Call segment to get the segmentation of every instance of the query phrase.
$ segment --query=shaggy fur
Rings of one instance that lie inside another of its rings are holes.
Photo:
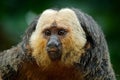
[[[46,47],[47,41],[44,37],[43,33],[42,33],[46,28],[50,28],[53,23],[56,22],[57,26],[57,28],[63,28],[67,29],[68,32],[66,36],[65,37],[60,39],[60,42],[61,40],[63,50],[62,51],[62,57],[60,61],[61,64],[62,62],[64,66],[66,64],[67,66],[72,65],[73,65],[75,61],[76,62],[78,63],[80,58],[78,57],[80,57],[83,52],[84,54],[84,49],[81,49],[85,46],[86,42],[86,38],[85,33],[82,28],[78,21],[77,17],[73,11],[69,9],[63,9],[59,11],[49,10],[47,10],[42,13],[38,21],[38,23],[36,27],[36,30],[35,30],[30,38],[30,45],[33,50],[32,55],[37,61],[40,66],[43,66],[43,68],[50,67],[50,65],[53,65],[51,61],[48,56],[47,52],[46,51]]]
[[[73,9],[65,8],[60,10],[56,10],[50,9],[46,10],[32,22],[26,31],[24,38],[23,36],[23,41],[16,47],[13,48],[8,51],[3,51],[5,52],[0,53],[0,67],[1,75],[4,80],[56,80],[116,80],[115,75],[111,66],[110,58],[109,57],[109,53],[106,41],[103,33],[96,23],[91,17],[84,13],[76,9]],[[60,39],[62,44],[62,56],[60,60],[56,61],[51,61],[48,56],[45,48],[46,48],[47,41],[44,37],[43,33],[44,29],[50,28],[53,24],[54,22],[56,23],[58,28],[64,28],[68,30],[68,31],[67,35],[63,38]],[[12,55],[14,54],[15,56]]]

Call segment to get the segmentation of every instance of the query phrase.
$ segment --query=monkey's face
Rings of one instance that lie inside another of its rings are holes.
[[[30,39],[30,45],[33,50],[32,55],[36,60],[39,65],[42,66],[47,67],[54,64],[57,65],[61,64],[64,65],[73,65],[76,61],[76,63],[79,62],[81,54],[84,53],[84,47],[86,43],[86,38],[85,33],[82,28],[77,18],[76,14],[72,10],[68,9],[63,9],[59,11],[51,10],[47,10],[43,12],[39,19],[37,24],[36,29],[33,33]]]
[[[50,59],[54,61],[55,60],[57,60],[61,58],[62,52],[62,48],[61,39],[64,38],[68,31],[66,29],[62,28],[57,28],[57,24],[55,23],[53,24],[56,24],[51,26],[54,26],[48,29],[45,29],[43,32],[44,37],[47,39],[46,50]]]

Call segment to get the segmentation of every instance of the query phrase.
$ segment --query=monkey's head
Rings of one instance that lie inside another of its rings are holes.
[[[50,9],[46,10],[38,17],[31,23],[26,32],[24,37],[23,38],[23,43],[22,47],[24,53],[31,56],[25,56],[27,57],[31,57],[32,55],[32,61],[34,61],[36,65],[40,70],[44,70],[43,72],[50,74],[51,74],[52,71],[52,74],[56,75],[56,73],[60,73],[57,75],[61,75],[65,70],[65,74],[76,71],[76,67],[80,72],[80,74],[84,75],[86,80],[93,79],[98,79],[98,78],[94,78],[96,76],[100,79],[108,79],[100,76],[98,75],[106,76],[110,79],[107,75],[108,75],[110,67],[110,61],[108,49],[104,35],[102,31],[92,17],[91,17],[85,13],[77,9],[71,8],[73,9],[67,8],[62,8],[64,9],[56,10]],[[90,77],[94,76],[93,78]],[[111,77],[111,72],[110,75]]]
[[[42,66],[46,67],[45,68],[55,64],[56,66],[59,65],[65,65],[67,66],[74,65],[74,63],[79,63],[82,55],[86,52],[86,44],[88,49],[92,45],[87,45],[88,43],[93,44],[95,43],[96,45],[99,44],[99,41],[95,41],[99,38],[98,28],[94,28],[92,27],[96,27],[96,22],[95,24],[92,18],[81,12],[75,9],[64,8],[60,10],[56,10],[50,9],[46,10],[35,20],[32,23],[28,29],[24,38],[25,46],[30,46],[28,47],[32,50],[31,53],[32,57],[34,57],[38,65]]]
[[[44,65],[44,66],[56,63],[56,62],[62,64],[60,63],[72,65],[75,63],[73,62],[78,62],[81,54],[84,53],[84,47],[86,43],[86,36],[84,30],[82,28],[76,15],[73,10],[67,9],[62,9],[59,11],[54,10],[50,9],[45,11],[44,11],[39,18],[34,32],[32,34],[29,40],[30,47],[32,48],[33,52],[32,51],[32,56],[36,59],[38,64],[40,65]]]

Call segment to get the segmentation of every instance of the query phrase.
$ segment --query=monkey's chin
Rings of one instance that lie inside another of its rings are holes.
[[[54,61],[59,61],[61,59],[61,55],[60,51],[48,51],[48,55],[51,60]]]

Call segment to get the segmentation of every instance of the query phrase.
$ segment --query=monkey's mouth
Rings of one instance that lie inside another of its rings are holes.
[[[61,57],[61,51],[57,48],[47,48],[47,52],[51,60],[59,60]]]

